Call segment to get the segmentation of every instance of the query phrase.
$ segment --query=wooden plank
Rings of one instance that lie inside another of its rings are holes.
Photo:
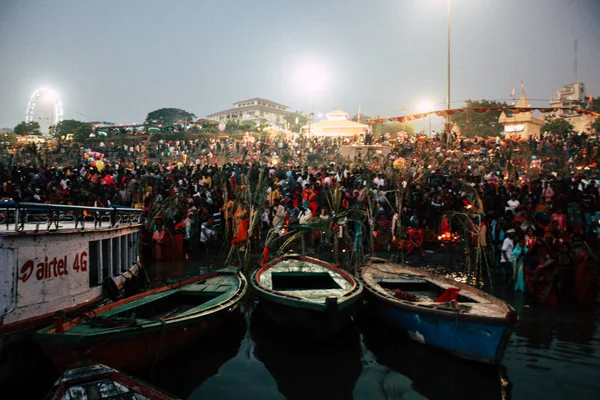
[[[207,280],[206,284],[209,285],[218,285],[226,283],[228,281],[228,277],[218,276],[216,277],[214,277]]]
[[[202,291],[205,292],[216,292],[220,285],[206,285],[204,290]]]

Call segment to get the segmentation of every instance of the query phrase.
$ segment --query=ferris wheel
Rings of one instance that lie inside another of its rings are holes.
[[[35,121],[39,123],[40,127],[40,131],[44,134],[48,134],[50,130],[50,126],[55,126],[63,120],[63,107],[62,102],[58,94],[55,90],[48,88],[39,88],[32,94],[29,100],[26,112],[25,122],[31,122]]]

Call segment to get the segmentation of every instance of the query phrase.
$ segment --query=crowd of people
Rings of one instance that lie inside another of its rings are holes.
[[[364,138],[316,138],[255,136],[247,134],[236,139],[216,137],[119,145],[113,142],[96,144],[94,148],[83,149],[69,162],[38,164],[22,164],[19,159],[0,165],[0,199],[107,207],[113,204],[144,209],[148,223],[147,243],[155,259],[184,258],[198,249],[205,253],[219,249],[218,240],[226,237],[237,250],[244,250],[249,239],[254,238],[264,244],[269,230],[282,231],[294,225],[308,226],[315,221],[331,221],[330,230],[341,238],[347,237],[350,248],[369,247],[369,233],[375,237],[373,249],[378,251],[398,250],[406,255],[439,249],[440,243],[469,242],[471,249],[477,249],[497,272],[513,282],[515,290],[532,292],[536,301],[553,304],[562,299],[585,304],[595,301],[598,285],[596,255],[586,244],[596,244],[599,232],[600,205],[598,171],[598,137],[582,134],[544,135],[524,141],[497,138],[433,137],[400,135],[396,138],[380,137],[374,143],[389,146],[389,153],[374,153],[343,160],[339,146],[364,143]],[[461,215],[469,220],[469,230],[458,230],[456,221]],[[335,218],[343,211],[359,210],[356,218]],[[316,232],[308,238],[314,247],[320,239],[320,234]],[[258,215],[259,224],[251,223],[252,212]],[[96,159],[82,156],[94,152],[102,157]]]

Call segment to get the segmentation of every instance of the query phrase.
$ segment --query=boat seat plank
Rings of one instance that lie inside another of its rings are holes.
[[[283,293],[290,294],[301,298],[306,301],[318,303],[325,303],[326,297],[335,297],[337,298],[342,296],[346,293],[346,289],[326,289],[322,290],[320,289],[318,290],[292,290],[280,291]]]
[[[217,292],[219,287],[222,285],[212,284],[210,285],[206,285],[203,290],[203,292]]]
[[[208,285],[219,285],[229,281],[229,277],[217,276],[218,277],[213,277],[206,280],[205,284]]]
[[[189,315],[200,312],[210,307],[217,305],[227,299],[229,295],[229,291],[226,291],[210,300],[198,306],[172,316],[170,317],[178,317],[182,316]]]
[[[177,292],[173,291],[166,291],[164,292],[155,294],[145,297],[139,299],[131,302],[125,305],[108,310],[98,315],[106,317],[112,316],[118,314],[125,312],[145,304],[167,297]]]

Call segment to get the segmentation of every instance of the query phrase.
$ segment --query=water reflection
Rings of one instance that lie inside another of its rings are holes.
[[[466,361],[410,340],[372,316],[368,308],[362,307],[360,312],[358,321],[366,349],[373,353],[375,360],[364,360],[368,364],[387,366],[395,374],[379,367],[375,369],[380,376],[375,381],[379,380],[381,388],[386,398],[400,398],[409,391],[415,391],[430,399],[446,399],[461,398],[495,399],[508,398],[510,385],[507,380],[505,367],[493,366]]]
[[[524,306],[520,314],[520,319],[521,323],[516,327],[515,332],[517,336],[527,339],[529,346],[537,348],[546,348],[550,347],[555,339],[572,343],[585,345],[590,343],[593,339],[596,332],[596,319],[594,311],[569,307],[564,309],[552,309],[542,306]]]
[[[352,399],[354,386],[362,371],[360,338],[356,329],[352,326],[331,341],[323,342],[318,342],[293,336],[273,323],[259,305],[253,312],[251,317],[250,332],[251,337],[255,344],[254,354],[257,359],[262,362],[277,382],[277,388],[288,400],[339,399]]]
[[[221,366],[237,355],[248,326],[243,314],[239,310],[235,312],[214,331],[202,337],[179,352],[160,363],[146,378],[149,382],[153,382],[158,386],[175,395],[186,398],[209,378],[218,374]]]

